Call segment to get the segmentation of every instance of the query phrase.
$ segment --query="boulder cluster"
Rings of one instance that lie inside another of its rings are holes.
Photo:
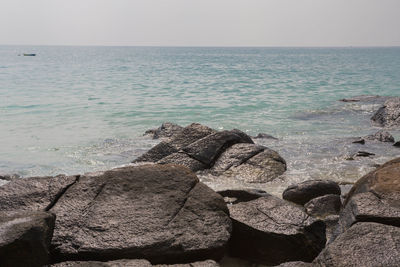
[[[223,131],[218,132],[201,124],[192,124],[186,127],[165,127],[149,132],[164,140],[134,161],[139,163],[102,172],[71,176],[13,178],[0,188],[0,266],[145,266],[207,267],[230,266],[235,261],[258,266],[400,266],[400,158],[388,162],[360,179],[345,197],[342,193],[340,186],[332,181],[324,180],[308,181],[290,186],[285,190],[280,198],[263,191],[253,189],[214,191],[200,181],[195,172],[210,172],[222,177],[234,173],[235,177],[249,181],[268,181],[282,174],[286,168],[285,161],[274,150],[254,144],[250,137],[239,130]]]

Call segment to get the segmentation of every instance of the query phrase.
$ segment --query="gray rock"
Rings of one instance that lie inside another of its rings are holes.
[[[393,146],[398,147],[400,147],[400,141],[398,141],[394,143]]]
[[[340,99],[339,101],[346,102],[368,102],[383,101],[386,99],[387,99],[387,97],[376,95],[358,95],[360,96],[356,96],[349,98]]]
[[[51,267],[149,267],[153,266],[149,261],[141,259],[121,259],[123,260],[118,260],[105,262],[97,261],[71,261],[63,262],[51,265]]]
[[[400,226],[400,157],[384,164],[380,167],[364,176],[356,182],[348,194],[344,203],[344,207],[341,212],[340,217],[340,221],[341,231],[344,231],[356,222],[377,222],[396,226]]]
[[[266,192],[262,190],[254,189],[231,189],[227,190],[219,191],[217,193],[224,197],[225,202],[229,203],[230,204],[237,204],[237,203],[250,201],[261,197],[269,196],[270,195]]]
[[[264,133],[259,133],[255,136],[251,138],[256,139],[270,139],[277,140],[279,139],[271,135]]]
[[[132,163],[145,162],[156,162],[174,153],[179,152],[176,148],[172,146],[168,143],[163,141],[158,144],[150,149],[150,150],[146,152],[142,155],[135,159]]]
[[[194,172],[208,168],[206,167],[208,166],[199,161],[182,152],[178,152],[170,155],[156,162],[159,164],[176,164],[184,166],[188,168]]]
[[[154,265],[152,266],[163,267],[219,267],[220,265],[216,262],[212,260],[208,260],[204,261],[196,262],[186,264],[182,264],[164,265]]]
[[[57,200],[67,189],[69,187],[76,182],[79,176],[68,176],[61,175],[54,177],[36,177],[16,179],[11,180],[10,182],[0,187],[0,211],[21,211],[44,210],[49,210]]]
[[[201,162],[209,167],[211,167],[222,152],[223,152],[229,147],[237,143],[253,143],[250,137],[244,133],[238,130],[232,130],[230,131],[224,131],[211,134],[183,148],[182,150],[191,157]]]
[[[374,124],[383,127],[395,127],[400,125],[400,97],[392,97],[385,101],[384,105],[373,115],[371,119]]]
[[[326,235],[327,243],[331,243],[338,234],[340,234],[341,233],[337,233],[339,225],[339,215],[329,215],[325,217],[323,219],[326,225]]]
[[[400,228],[376,223],[357,223],[340,236],[333,242],[328,245],[319,255],[314,262],[317,266],[336,267],[354,266],[373,267],[377,266],[394,267],[400,266]]]
[[[159,128],[155,129],[151,129],[146,131],[144,135],[147,136],[151,137],[153,139],[166,138],[170,138],[182,132],[182,131],[184,127],[178,125],[170,122],[164,122]]]
[[[321,221],[308,216],[300,207],[273,196],[269,195],[258,199],[229,206],[231,217],[233,224],[233,231],[230,243],[230,255],[246,259],[259,263],[269,265],[274,265],[289,261],[295,261],[297,260],[310,262],[317,256],[324,246],[326,241],[325,236],[325,224]]]
[[[289,262],[283,263],[279,265],[276,266],[279,267],[314,267],[314,266],[316,267],[316,265],[312,263],[305,262],[299,261],[291,261],[293,262]]]
[[[54,215],[47,212],[39,211],[33,212],[25,212],[15,213],[11,215],[7,212],[0,212],[0,266],[21,267],[29,266],[36,267],[41,267],[49,262],[49,249],[54,227],[55,217]]]
[[[334,194],[329,194],[327,195],[321,196],[313,199],[308,202],[304,205],[307,214],[308,214],[315,217],[323,218],[329,215],[338,215],[341,207],[341,199],[340,195]]]
[[[0,174],[0,180],[3,180],[10,181],[14,179],[20,178],[21,177],[17,174]]]
[[[317,197],[322,196],[329,194],[335,194],[340,195],[341,191],[339,186],[336,182],[328,180],[310,180],[301,183],[289,186],[282,194],[283,199],[293,202],[297,204],[303,205],[312,199]]]
[[[389,132],[382,130],[380,130],[374,134],[370,135],[364,137],[364,139],[373,141],[388,142],[393,143],[395,142],[394,138]]]
[[[139,258],[146,259],[154,263],[164,263],[189,262],[208,259],[219,259],[223,256],[231,231],[231,222],[228,215],[228,211],[222,197],[200,182],[196,176],[186,168],[178,165],[144,165],[136,167],[127,167],[111,170],[97,176],[83,176],[63,194],[51,210],[57,215],[56,225],[52,244],[54,248],[54,255],[56,260],[111,260],[125,258]]]
[[[365,144],[365,139],[361,138],[357,138],[353,141],[352,142],[352,143],[361,144]]]

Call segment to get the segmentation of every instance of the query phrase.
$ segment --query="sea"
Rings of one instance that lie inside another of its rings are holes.
[[[207,184],[216,190],[228,187],[245,187],[258,188],[277,194],[289,184],[310,179],[330,179],[345,184],[351,184],[376,166],[400,155],[400,149],[390,143],[368,142],[364,145],[352,143],[351,138],[372,134],[382,129],[371,124],[370,117],[382,105],[383,101],[357,102],[343,102],[338,100],[360,95],[400,96],[400,47],[284,48],[264,47],[152,47],[50,46],[0,46],[0,174],[17,174],[24,177],[64,174],[72,175],[105,170],[127,164],[159,142],[143,135],[146,130],[159,127],[163,122],[172,122],[183,126],[196,122],[221,130],[237,128],[253,136],[259,133],[267,133],[279,139],[257,139],[256,142],[275,150],[286,160],[288,169],[284,175],[272,182],[264,184],[225,183],[204,179]],[[369,157],[359,157],[349,160],[357,151],[366,151],[376,155]],[[386,129],[399,141],[400,129]],[[23,56],[23,53],[35,53],[37,56]]]

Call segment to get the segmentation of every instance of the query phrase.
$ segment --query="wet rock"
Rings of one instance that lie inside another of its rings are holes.
[[[333,242],[326,247],[315,260],[314,263],[318,266],[334,267],[357,266],[364,266],[368,267],[381,266],[393,267],[400,266],[400,228],[376,223],[357,223],[350,228]]]
[[[7,212],[0,212],[0,266],[24,267],[26,266],[39,267],[43,266],[49,262],[49,249],[54,227],[55,218],[54,214],[41,211],[37,211],[33,212],[23,212],[11,214]]]
[[[312,263],[297,261],[291,261],[293,262],[289,262],[283,263],[279,265],[276,266],[279,267],[314,267],[314,266],[316,267],[317,266]]]
[[[179,152],[170,155],[156,162],[159,164],[176,164],[184,166],[188,168],[194,172],[208,168],[206,167],[208,166],[199,161],[191,157],[185,153]]]
[[[155,129],[151,129],[146,131],[144,135],[147,136],[151,137],[153,139],[166,138],[170,138],[182,132],[182,131],[184,127],[178,125],[170,122],[164,122],[159,128]]]
[[[325,224],[321,221],[308,216],[300,207],[273,196],[269,195],[258,199],[229,206],[231,217],[233,224],[233,231],[230,243],[230,254],[235,257],[239,257],[263,264],[270,265],[274,265],[289,261],[295,261],[297,260],[310,262],[315,258],[325,245]]]
[[[58,261],[67,260],[112,260],[124,258],[140,258],[149,260],[153,263],[166,263],[189,262],[208,259],[219,259],[223,256],[231,231],[231,222],[228,215],[228,211],[222,197],[200,182],[196,176],[187,168],[177,165],[142,165],[142,166],[113,169],[97,176],[83,176],[63,194],[51,210],[57,215],[57,219],[52,244],[54,248],[54,256]]]
[[[369,135],[364,137],[364,139],[374,141],[387,142],[394,143],[394,138],[389,132],[382,130],[375,133],[376,134]]]
[[[396,127],[400,125],[400,97],[392,97],[385,101],[384,105],[380,108],[378,110],[371,118],[372,122],[376,125],[383,127]]]
[[[20,178],[21,177],[17,174],[0,174],[0,180],[3,180],[10,181],[14,179]]]
[[[334,194],[329,194],[327,195],[326,195],[314,198],[306,203],[304,206],[307,214],[308,214],[315,217],[323,218],[329,215],[338,215],[341,207],[341,200],[340,195]]]
[[[251,138],[256,139],[270,139],[277,140],[279,139],[271,135],[264,133],[259,133],[255,136]]]
[[[365,144],[365,140],[362,138],[357,138],[353,141],[352,142],[352,143],[361,144]]]
[[[71,261],[63,262],[51,265],[51,267],[149,267],[153,266],[149,261],[141,259],[121,259],[123,260],[118,260],[105,262],[97,261]]]
[[[310,180],[301,183],[289,186],[282,194],[283,199],[293,202],[297,204],[303,205],[312,199],[321,196],[332,194],[340,195],[341,191],[339,186],[336,182],[328,180]]]
[[[143,162],[156,162],[174,153],[178,152],[178,150],[167,142],[160,142],[160,143],[153,147],[148,151],[133,161],[132,162],[132,163]]]
[[[385,99],[388,97],[385,97],[377,95],[359,95],[361,96],[356,96],[349,98],[340,99],[339,101],[346,102],[368,102],[375,101],[381,99]]]
[[[269,196],[270,195],[266,192],[262,190],[254,189],[227,189],[229,190],[218,191],[217,193],[224,197],[225,202],[229,203],[230,204],[237,204],[237,203],[250,201],[261,197]]]
[[[364,151],[358,151],[355,155],[355,157],[368,157],[373,156],[376,154]]]
[[[54,205],[57,200],[67,189],[69,187],[76,182],[79,177],[77,176],[68,176],[61,175],[54,177],[35,177],[16,179],[11,180],[10,182],[0,187],[0,211],[20,211],[43,210],[49,210]]]
[[[393,146],[398,147],[400,147],[400,141],[398,141],[394,143]]]

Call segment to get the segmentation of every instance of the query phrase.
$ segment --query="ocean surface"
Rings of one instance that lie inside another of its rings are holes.
[[[288,184],[308,179],[331,179],[344,183],[351,183],[373,168],[373,164],[379,164],[400,155],[400,149],[386,143],[352,144],[348,138],[373,134],[381,128],[372,126],[369,119],[382,103],[342,103],[338,99],[361,95],[400,96],[400,48],[248,48],[98,47],[24,46],[0,46],[0,174],[15,173],[25,177],[42,175],[75,174],[108,169],[128,163],[159,142],[142,136],[146,130],[160,126],[162,122],[170,121],[184,126],[196,121],[219,130],[237,128],[251,135],[261,132],[273,135],[280,140],[265,139],[256,141],[279,152],[288,162],[288,170],[283,177],[272,183],[259,185],[234,184],[234,186],[253,186],[276,192]],[[360,158],[350,161],[345,159],[359,150],[376,153],[372,158]],[[206,183],[215,189],[232,186],[205,179]],[[389,129],[396,140],[400,140],[400,131]],[[23,53],[37,53],[35,57],[19,56]]]

